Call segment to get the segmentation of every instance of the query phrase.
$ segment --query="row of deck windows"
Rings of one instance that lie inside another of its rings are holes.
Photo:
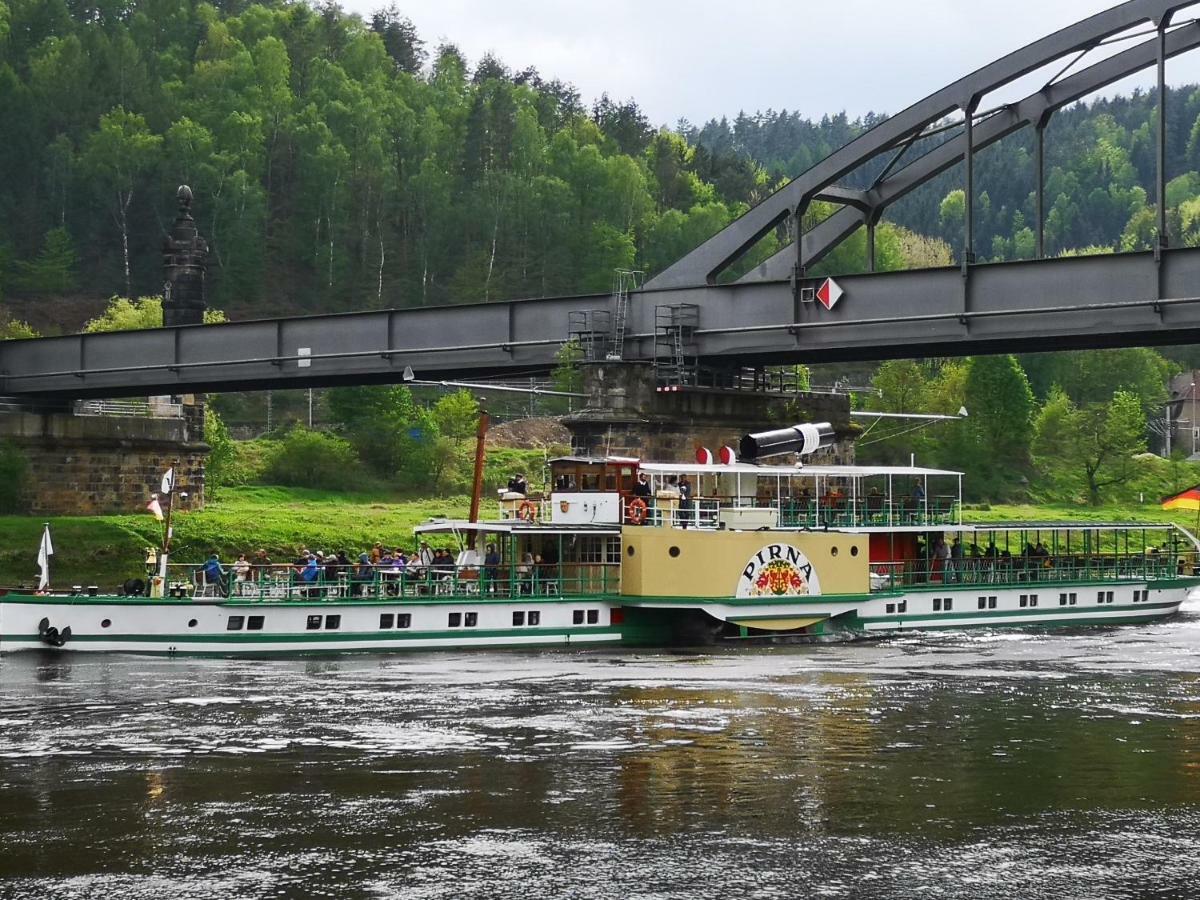
[[[227,631],[259,631],[263,629],[265,620],[264,615],[232,615],[227,618]],[[409,613],[380,613],[379,630],[411,629],[413,615]],[[311,615],[307,617],[306,630],[340,630],[341,615]],[[464,627],[470,628],[478,626],[478,612],[453,612],[448,614],[447,626],[451,628]],[[539,626],[541,610],[513,611],[512,622],[513,627]],[[594,625],[599,623],[599,610],[573,610],[572,619],[574,625]]]
[[[1097,603],[1102,604],[1106,603],[1111,604],[1114,600],[1114,592],[1110,591],[1101,591],[1097,593]]]

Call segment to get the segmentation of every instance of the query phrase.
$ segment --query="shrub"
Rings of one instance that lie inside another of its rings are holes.
[[[268,481],[280,485],[332,489],[349,489],[361,484],[361,467],[353,447],[345,440],[330,434],[298,427],[290,431],[282,441],[265,474]]]
[[[0,513],[12,514],[26,512],[26,495],[24,489],[28,477],[29,463],[24,453],[17,447],[10,443],[0,444]]]

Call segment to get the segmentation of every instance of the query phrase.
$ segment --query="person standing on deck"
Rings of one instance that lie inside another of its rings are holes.
[[[961,581],[961,574],[963,567],[963,550],[960,539],[957,535],[953,540],[950,550],[950,558],[947,573],[946,582],[957,581]]]
[[[497,583],[499,576],[499,569],[501,560],[495,544],[490,543],[486,545],[486,550],[484,560],[484,574],[486,585],[486,589],[488,593],[495,593],[497,589]]]

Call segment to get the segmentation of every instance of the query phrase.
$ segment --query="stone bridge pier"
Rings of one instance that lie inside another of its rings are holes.
[[[581,364],[586,398],[584,407],[563,420],[572,435],[572,452],[587,456],[624,455],[665,462],[692,462],[697,448],[706,447],[715,453],[722,445],[737,448],[741,435],[802,422],[832,422],[838,437],[836,444],[809,459],[815,464],[854,463],[854,441],[859,429],[851,423],[849,396],[840,394],[683,386],[667,388],[658,386],[652,361],[596,361]]]

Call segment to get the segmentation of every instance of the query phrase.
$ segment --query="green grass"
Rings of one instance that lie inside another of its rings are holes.
[[[1197,517],[1195,512],[1162,510],[1156,502],[1143,504],[1088,506],[1084,505],[1058,504],[1035,505],[1031,504],[993,505],[988,509],[977,509],[968,504],[963,511],[963,522],[980,523],[997,523],[1013,521],[1046,522],[1136,523],[1157,524],[1175,523],[1193,532],[1197,532]]]
[[[215,548],[226,561],[264,547],[273,560],[290,560],[301,546],[332,551],[362,552],[379,540],[391,546],[413,547],[413,527],[433,517],[467,517],[469,498],[415,499],[292,488],[250,486],[223,489],[204,511],[179,513],[174,519],[173,561],[200,562]],[[137,515],[57,518],[50,520],[56,552],[52,567],[53,585],[92,584],[111,587],[129,578],[143,575],[144,549],[161,541],[161,525],[148,514]],[[28,582],[36,575],[36,556],[43,520],[28,517],[0,516],[0,586]],[[485,502],[485,516],[494,517],[496,509]]]

